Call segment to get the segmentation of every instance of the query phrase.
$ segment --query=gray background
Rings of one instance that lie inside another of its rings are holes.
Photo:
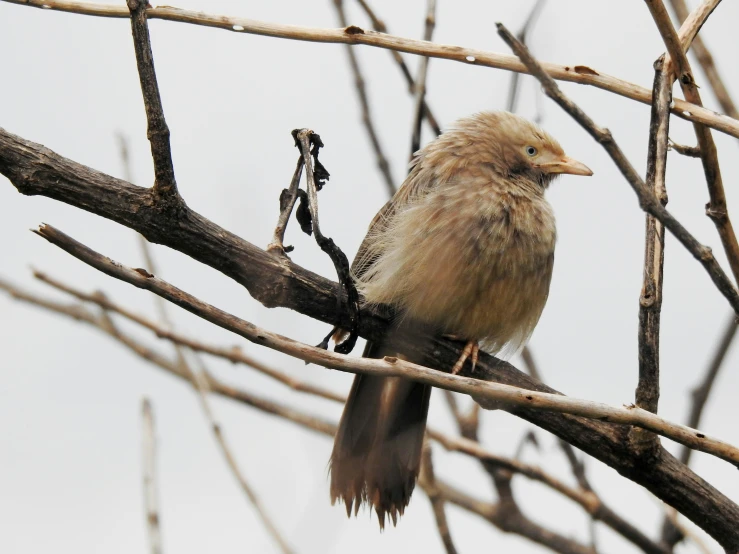
[[[0,392],[0,552],[146,552],[141,481],[140,399],[148,395],[154,404],[158,437],[162,529],[166,552],[271,552],[275,549],[221,458],[190,387],[147,365],[95,331],[0,296],[2,369]],[[326,145],[321,157],[332,177],[320,198],[322,228],[352,257],[372,216],[386,197],[364,132],[343,46],[293,42],[155,20],[149,25],[179,186],[189,206],[258,246],[268,244],[276,217],[278,192],[289,182],[297,156],[289,130],[308,126],[320,133]],[[602,149],[548,99],[540,98],[546,127],[572,155],[596,171],[591,179],[564,177],[548,193],[558,218],[559,242],[550,300],[531,342],[547,383],[571,395],[618,405],[632,402],[637,370],[636,337],[642,258],[644,217],[631,190]],[[115,132],[130,137],[135,182],[149,185],[152,168],[128,22],[47,11],[0,3],[0,126],[108,174],[123,176]],[[328,502],[327,468],[330,440],[219,398],[212,401],[242,468],[280,528],[299,552],[441,552],[427,498],[418,492],[400,525],[381,534],[367,512],[352,521]],[[27,231],[45,221],[126,265],[143,264],[134,232],[49,199],[21,197],[6,179],[0,177],[0,274],[32,289],[60,298],[30,278],[30,265],[87,290],[101,288],[126,306],[155,315],[151,296],[99,274]],[[542,60],[585,65],[650,88],[653,61],[664,49],[644,3],[567,0],[547,3],[529,43]],[[662,334],[662,416],[684,421],[690,387],[699,380],[730,310],[701,267],[671,238],[667,237]],[[164,278],[214,304],[264,327],[315,344],[328,328],[287,310],[266,310],[231,280],[166,247],[154,248]],[[362,47],[355,49],[364,67],[378,128],[397,183],[403,179],[408,155],[413,103],[387,51]],[[476,110],[504,108],[510,74],[441,60],[430,61],[429,100],[443,126]],[[439,1],[435,41],[509,53],[494,31],[495,20],[517,30],[532,2]],[[597,89],[564,83],[561,88],[613,133],[636,168],[645,167],[649,108]],[[715,229],[703,212],[707,194],[699,162],[670,153],[668,171],[669,209],[726,264]],[[331,2],[280,1],[178,0],[176,6],[289,24],[323,27],[337,26]],[[173,307],[178,329],[224,345],[235,344],[294,375],[346,392],[352,377],[300,362],[241,341]],[[663,508],[649,494],[596,461],[587,464],[598,491],[620,512],[654,536]],[[514,487],[527,514],[565,534],[587,541],[587,519],[579,507],[520,477]],[[539,552],[543,549],[449,506],[451,529],[460,551]],[[702,429],[736,444],[737,349],[733,349],[702,424]],[[208,359],[209,366],[225,380],[336,419],[341,407],[291,392],[248,369]],[[739,4],[725,1],[702,30],[732,91],[739,91],[739,74],[732,70]],[[469,459],[439,451],[435,457],[436,473],[483,498],[495,498],[484,473]],[[423,31],[424,1],[372,0],[393,34],[419,38]],[[493,451],[511,455],[527,424],[503,412],[485,413],[481,438]],[[334,275],[329,260],[294,224],[287,231],[295,262],[327,276]],[[706,455],[697,455],[694,467],[729,496],[739,501],[737,470]],[[730,207],[736,212],[737,141],[716,132]],[[541,452],[527,451],[524,457],[570,480],[569,471],[552,437],[540,431]],[[534,116],[538,84],[525,76],[519,107],[525,115]],[[600,526],[598,537],[604,552],[633,552],[632,546]],[[444,402],[436,392],[429,419],[439,428],[454,429]],[[695,144],[690,124],[673,118],[671,134],[676,141]],[[366,26],[366,19],[349,0],[350,22]],[[717,107],[708,87],[702,87],[706,105]],[[419,59],[406,57],[415,71]]]

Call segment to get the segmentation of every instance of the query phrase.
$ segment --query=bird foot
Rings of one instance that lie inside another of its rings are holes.
[[[469,358],[472,366],[472,373],[475,370],[479,354],[479,345],[477,341],[467,341],[458,360],[453,367],[451,373],[452,375],[456,375],[461,371],[467,359]],[[452,335],[445,335],[445,337],[454,340],[461,340],[457,337]]]

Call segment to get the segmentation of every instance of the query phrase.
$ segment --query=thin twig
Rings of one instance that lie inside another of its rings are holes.
[[[685,426],[670,422],[650,412],[634,407],[614,407],[595,402],[528,390],[501,384],[448,374],[392,357],[380,359],[352,358],[308,345],[268,331],[221,310],[150,274],[144,270],[127,267],[96,252],[49,225],[41,224],[35,233],[87,264],[110,276],[158,295],[205,320],[245,338],[251,342],[265,346],[302,360],[328,368],[354,373],[408,378],[432,386],[471,395],[484,409],[487,405],[515,407],[552,411],[612,422],[637,426],[657,433],[680,443],[713,455],[739,466],[739,448]]]
[[[119,150],[123,171],[124,179],[130,183],[134,183],[128,140],[122,133],[118,133],[117,137],[119,144]],[[154,261],[152,250],[150,244],[142,234],[137,233],[140,248],[147,270],[154,274],[158,274],[158,269]],[[160,320],[168,327],[172,326],[166,307],[166,303],[162,298],[158,298],[155,302]]]
[[[156,442],[153,411],[151,403],[148,398],[143,398],[142,403],[142,426],[143,482],[146,518],[151,554],[159,554],[163,553],[160,525],[160,514],[158,498],[158,486],[156,466]]]
[[[703,71],[724,113],[735,119],[739,117],[739,113],[716,67],[713,57],[700,36],[696,36],[692,43],[691,48]],[[684,0],[669,0],[670,3],[677,17],[678,22],[681,24],[689,17],[690,13],[688,8]]]
[[[419,484],[426,493],[431,504],[438,531],[447,554],[456,554],[457,550],[452,539],[446,515],[444,498],[436,484],[436,479],[434,474],[431,448],[429,444],[425,443],[423,448],[421,469],[419,477]]]
[[[710,129],[702,124],[694,123],[694,128],[699,148],[710,199],[706,207],[706,214],[713,222],[716,227],[734,277],[735,283],[739,283],[739,245],[729,216],[716,146]],[[672,24],[662,0],[645,0],[664,42],[675,70],[676,76],[686,100],[698,106],[703,106],[701,96],[692,73],[692,70],[677,32]],[[706,18],[721,0],[705,0],[697,10],[703,8]]]
[[[739,314],[739,294],[731,281],[719,265],[709,248],[701,244],[664,208],[659,200],[649,189],[625,156],[623,152],[613,138],[609,130],[601,128],[581,109],[562,93],[555,81],[549,76],[542,65],[533,58],[526,47],[519,42],[502,24],[498,23],[498,31],[501,36],[526,65],[534,76],[541,82],[546,94],[569,114],[607,151],[638,197],[641,208],[659,220],[698,261],[702,264],[716,286],[729,302],[737,314]]]
[[[34,270],[33,274],[35,278],[82,301],[92,303],[107,311],[116,313],[137,324],[153,332],[157,337],[185,347],[193,351],[204,353],[227,360],[231,362],[245,365],[278,381],[296,391],[308,393],[326,399],[341,402],[345,401],[346,397],[319,386],[311,384],[289,376],[274,368],[254,358],[243,353],[238,346],[226,347],[212,345],[181,334],[170,328],[166,328],[151,320],[134,312],[123,306],[110,300],[106,295],[99,293],[85,293],[58,280],[41,271]]]
[[[147,20],[148,0],[126,0],[130,14],[132,32],[139,76],[147,119],[147,135],[151,145],[151,151],[154,164],[155,181],[153,187],[153,192],[158,199],[179,199],[174,171],[169,137],[170,133],[165,118],[155,71]]]
[[[688,157],[699,158],[701,157],[700,150],[699,146],[689,146],[683,145],[676,143],[670,139],[669,141],[668,148],[680,154]]]
[[[419,55],[451,60],[456,62],[523,73],[529,73],[525,66],[512,56],[453,45],[444,45],[374,32],[354,25],[340,29],[325,29],[276,24],[243,18],[209,14],[166,6],[147,9],[148,19],[161,19],[218,28],[232,32],[261,35],[293,40],[331,43],[360,44]],[[608,75],[589,67],[574,65],[544,64],[545,70],[555,79],[590,85],[645,104],[651,104],[651,90]],[[4,2],[100,17],[129,18],[128,11],[118,6],[65,0],[0,0]],[[681,118],[703,123],[717,130],[739,138],[739,120],[715,112],[676,98],[671,112]],[[684,36],[687,43],[691,42],[699,27],[691,24]]]
[[[371,113],[371,110],[365,82],[359,62],[353,48],[347,44],[346,51],[349,62],[354,78],[354,82],[361,109],[361,118],[375,154],[378,168],[383,177],[384,182],[389,195],[392,197],[397,189],[392,177],[388,161],[385,155],[377,133]],[[342,27],[347,27],[347,22],[342,0],[333,0],[339,22]]]
[[[280,254],[284,254],[292,250],[292,247],[285,247],[284,242],[284,238],[288,223],[298,197],[300,179],[301,179],[304,161],[302,155],[298,159],[296,166],[289,188],[282,191],[279,199],[280,207],[280,212],[271,243],[267,246],[267,251],[276,252]]]
[[[639,303],[638,355],[639,363],[639,373],[635,404],[641,408],[657,413],[660,390],[660,372],[659,355],[665,234],[663,224],[647,213],[646,220],[643,280]],[[664,207],[668,201],[665,183],[669,127],[669,106],[672,99],[672,71],[662,55],[654,64],[653,100],[649,132],[646,186]],[[651,452],[660,445],[656,435],[635,429],[630,436],[637,450],[641,455]]]
[[[502,457],[484,449],[478,442],[460,437],[451,436],[429,428],[428,437],[438,443],[447,451],[461,453],[544,484],[580,505],[585,511],[649,553],[658,554],[668,553],[595,497],[570,487],[539,468],[514,459]],[[82,306],[62,304],[50,301],[0,280],[0,288],[19,300],[91,325],[112,337],[141,357],[176,377],[189,381],[192,377],[184,372],[180,361],[171,361],[105,323]],[[333,436],[336,428],[334,424],[284,405],[263,399],[245,391],[223,383],[206,371],[203,375],[207,378],[209,389],[214,393],[326,435]],[[97,299],[105,295],[84,295],[79,299],[99,305]],[[115,303],[108,301],[102,307],[107,311],[116,312],[112,307]],[[131,321],[138,323],[147,319],[136,315]],[[63,292],[75,291],[73,287],[63,284]],[[334,399],[343,402],[345,398],[337,395]],[[161,338],[172,340],[169,332]],[[185,346],[191,347],[186,341]]]
[[[546,485],[581,505],[591,516],[598,515],[598,519],[618,532],[648,552],[661,552],[659,546],[618,516],[599,499],[595,504],[592,498],[566,486],[560,481],[536,467],[496,455],[484,449],[473,439],[456,437],[442,433],[430,427],[428,431],[429,438],[437,442],[447,451],[461,453],[536,481]],[[298,381],[243,354],[236,348],[228,349],[205,344],[163,329],[155,323],[124,308],[101,294],[86,294],[36,271],[35,276],[46,283],[85,302],[90,302],[110,312],[116,313],[152,331],[159,337],[187,347],[191,349],[208,353],[251,366],[291,388],[333,401],[344,402],[346,397],[312,385],[297,386]],[[470,413],[464,416],[459,409],[453,392],[444,390],[446,397],[464,436],[476,436],[473,430],[477,429],[479,404],[474,404]],[[560,440],[560,444],[570,460],[578,483],[583,490],[588,491],[590,487],[585,477],[583,463],[575,457],[574,450],[570,444]],[[228,391],[223,384],[210,377],[210,388]],[[36,297],[24,299],[42,306],[42,301]],[[8,288],[9,293],[18,292],[15,288]]]
[[[540,381],[542,380],[542,378],[532,352],[528,345],[522,349],[521,354],[521,358],[524,363],[526,369],[530,376]]]
[[[688,418],[687,425],[694,427],[700,424],[702,415],[709,396],[713,388],[714,384],[728,352],[736,337],[739,326],[736,318],[732,315],[728,321],[715,352],[709,364],[701,383],[692,390],[692,404],[690,414]],[[681,451],[679,457],[681,461],[687,465],[690,461],[692,453],[691,450],[686,448]]]
[[[420,148],[421,142],[421,133],[422,123],[425,111],[426,85],[429,61],[429,57],[423,56],[420,61],[417,79],[415,82],[415,102],[414,117],[412,128],[411,148],[410,155],[411,159]],[[435,25],[436,0],[427,0],[427,8],[423,41],[431,41]]]
[[[546,0],[537,0],[528,15],[523,25],[517,34],[517,38],[526,45],[526,39],[529,32],[533,27],[543,7]],[[511,76],[506,110],[512,113],[516,112],[516,105],[519,94],[520,73],[514,71]]]
[[[414,94],[416,88],[414,79],[407,64],[400,53],[395,50],[389,51],[407,82],[409,94]],[[388,30],[385,24],[376,14],[365,0],[357,0],[360,5],[370,19],[374,30],[381,33],[388,34]],[[442,131],[425,98],[423,104],[425,119],[431,129],[436,136],[440,135]]]
[[[316,174],[319,168],[328,175],[318,161],[318,153],[323,144],[318,134],[308,129],[293,130],[296,146],[300,149],[306,171],[307,191],[313,234],[318,245],[330,258],[335,268],[340,283],[346,295],[350,321],[349,336],[335,347],[335,351],[344,354],[350,353],[355,345],[358,337],[359,321],[359,295],[350,273],[350,267],[347,257],[332,239],[323,235],[319,223],[318,198],[317,194],[320,189],[323,174]]]
[[[210,390],[207,373],[203,367],[200,371],[190,371],[192,382],[198,393],[202,409],[222,453],[232,473],[237,480],[242,490],[249,500],[270,535],[284,554],[292,554],[292,550],[268,515],[265,507],[242,473],[229,445],[224,436],[221,425],[215,419],[207,396]]]

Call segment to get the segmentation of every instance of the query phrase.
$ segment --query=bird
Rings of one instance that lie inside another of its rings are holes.
[[[387,310],[393,321],[383,340],[367,342],[363,357],[395,356],[415,361],[394,347],[393,335],[423,329],[465,341],[465,348],[451,372],[457,373],[468,357],[474,366],[479,348],[492,354],[516,351],[528,340],[541,315],[549,293],[556,241],[555,214],[543,194],[556,176],[563,174],[589,176],[593,173],[586,165],[566,155],[557,141],[535,123],[509,112],[487,111],[457,120],[449,129],[415,153],[405,182],[374,218],[352,264],[352,275],[365,305]],[[344,502],[348,517],[365,503],[376,511],[382,530],[387,516],[395,525],[409,503],[419,472],[431,387],[402,378],[356,374],[345,405],[329,462],[331,502]]]

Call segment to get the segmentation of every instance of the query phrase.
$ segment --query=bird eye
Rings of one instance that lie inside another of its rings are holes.
[[[531,146],[527,146],[525,150],[528,156],[532,157],[536,155],[537,154],[537,150],[535,147]]]

